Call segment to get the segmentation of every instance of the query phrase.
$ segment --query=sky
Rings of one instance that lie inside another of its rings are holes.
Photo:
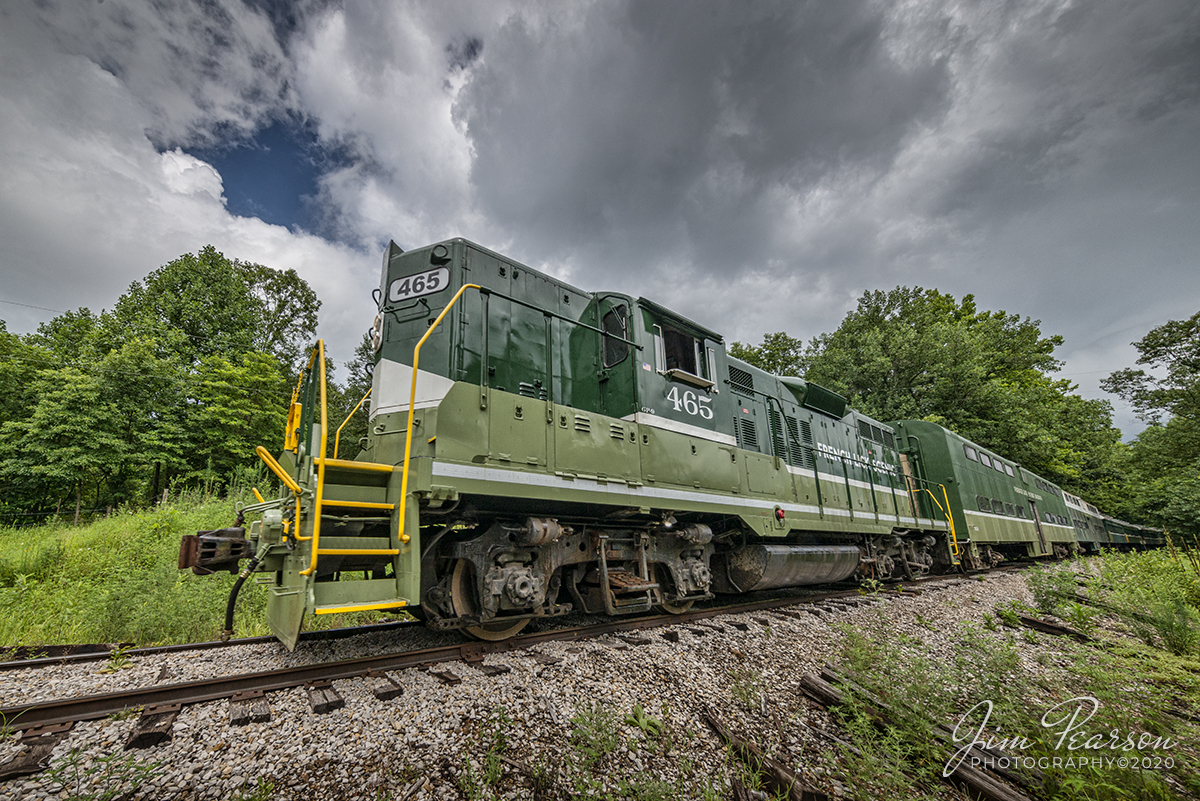
[[[406,249],[460,235],[577,285],[647,296],[735,340],[752,343],[777,330],[805,339],[835,329],[864,291],[905,285],[929,287],[1040,321],[1044,333],[1064,336],[1062,373],[1086,397],[1111,399],[1126,437],[1141,428],[1128,408],[1099,389],[1100,379],[1137,359],[1131,344],[1156,325],[1200,311],[1200,5],[1192,0],[932,0],[449,2],[230,0],[9,0],[0,7],[0,313],[11,332],[29,332],[59,309],[109,308],[130,283],[172,259],[211,244],[230,257],[298,271],[321,297],[320,330],[336,359],[346,360],[372,319],[382,251],[390,238]]]

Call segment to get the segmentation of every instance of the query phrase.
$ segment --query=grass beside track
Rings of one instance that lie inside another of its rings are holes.
[[[222,630],[226,600],[236,577],[226,572],[202,577],[176,568],[181,535],[228,526],[234,519],[234,499],[212,499],[186,495],[166,505],[146,510],[115,511],[110,517],[77,528],[62,522],[27,528],[0,528],[0,646],[85,643],[177,644],[218,639]],[[233,636],[242,637],[270,634],[265,621],[265,593],[249,581],[240,594]],[[306,621],[306,628],[329,628],[373,622],[387,617],[379,614],[328,615]]]

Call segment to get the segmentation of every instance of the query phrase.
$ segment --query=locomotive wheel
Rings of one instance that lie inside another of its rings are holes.
[[[688,612],[694,606],[694,601],[691,600],[677,603],[668,602],[664,600],[656,608],[668,614],[677,615]],[[669,578],[669,574],[665,568],[660,567],[656,572],[656,577],[661,588],[665,588],[667,585],[665,580]]]
[[[472,565],[468,560],[462,559],[456,562],[451,580],[451,597],[454,611],[457,616],[478,615],[478,606],[476,602]],[[469,635],[481,640],[498,641],[510,638],[522,630],[529,622],[529,617],[514,621],[495,621],[476,626],[470,626],[463,629]]]

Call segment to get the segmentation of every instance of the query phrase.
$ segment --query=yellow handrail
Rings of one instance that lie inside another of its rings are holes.
[[[302,493],[302,489],[293,478],[289,475],[266,449],[262,446],[256,447],[256,453],[287,487],[297,496]]]
[[[333,458],[337,460],[339,449],[341,431],[371,394],[371,388],[367,392],[363,397],[349,414],[343,422],[338,428],[335,437],[335,448]]]
[[[943,496],[946,503],[945,511],[950,527],[950,532],[953,549],[953,556],[958,557],[961,552],[957,539],[953,518],[948,499],[948,495],[944,484],[941,485]]]
[[[949,509],[949,503],[944,484],[939,484],[943,491],[943,495],[947,505],[944,508],[941,503],[937,501],[936,496],[927,488],[921,488],[921,490],[929,494],[934,503],[943,513],[948,521],[953,550],[953,556],[957,556],[960,552],[958,544],[952,515]]]
[[[323,340],[319,339],[314,353],[319,363],[321,428],[320,449],[320,456],[317,462],[317,484],[313,512],[313,525],[310,567],[304,571],[300,571],[300,575],[308,576],[313,574],[317,567],[325,467],[325,460],[327,444],[326,405],[326,382],[324,348]]]
[[[401,543],[408,543],[412,537],[405,532],[407,491],[410,461],[414,414],[416,384],[418,373],[419,353],[422,346],[452,307],[468,288],[483,289],[479,284],[464,284],[430,326],[414,348],[406,437],[399,515],[399,529],[398,538]]]

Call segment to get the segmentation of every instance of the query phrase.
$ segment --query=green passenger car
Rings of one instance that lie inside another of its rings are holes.
[[[912,461],[914,470],[921,478],[946,486],[952,513],[960,524],[960,542],[964,542],[965,561],[971,566],[985,566],[997,563],[1003,557],[1065,556],[1076,548],[1075,533],[1062,490],[1050,482],[937,424],[923,421],[906,420],[893,423],[901,451]]]

